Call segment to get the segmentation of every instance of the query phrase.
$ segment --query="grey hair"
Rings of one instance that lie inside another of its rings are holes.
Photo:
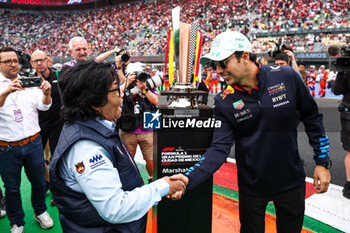
[[[85,40],[86,39],[80,36],[75,36],[77,37],[72,37],[74,38],[70,39],[69,44],[69,50],[73,50],[73,43],[80,42],[85,42],[87,45],[87,41]]]

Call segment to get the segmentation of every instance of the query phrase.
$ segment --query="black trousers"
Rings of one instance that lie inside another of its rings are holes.
[[[239,211],[241,226],[240,233],[265,233],[265,213],[268,202],[273,200],[276,212],[276,217],[277,233],[300,233],[303,225],[305,206],[305,181],[302,184],[295,188],[279,194],[266,196],[250,196],[239,192]]]
[[[55,149],[57,145],[58,141],[62,128],[62,126],[60,125],[49,129],[43,130],[39,133],[41,133],[43,149],[45,149],[46,144],[49,139],[50,153],[51,151],[51,157],[53,156]]]

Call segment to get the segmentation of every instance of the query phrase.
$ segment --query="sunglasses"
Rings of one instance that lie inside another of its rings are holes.
[[[232,56],[232,55],[227,58],[223,60],[219,61],[211,61],[209,64],[210,67],[214,70],[216,70],[217,65],[218,66],[222,68],[222,69],[226,69],[227,65],[227,64],[231,58]]]

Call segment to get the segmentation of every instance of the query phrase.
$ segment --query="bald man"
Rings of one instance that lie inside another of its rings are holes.
[[[49,143],[51,155],[53,155],[62,128],[62,124],[60,115],[61,101],[60,95],[58,89],[58,71],[55,71],[49,68],[48,57],[44,51],[37,50],[32,53],[31,58],[31,66],[36,70],[36,75],[40,75],[47,81],[51,84],[52,88],[51,94],[52,100],[52,105],[48,111],[39,111],[39,124],[41,129],[42,143],[44,149],[49,139]],[[48,182],[48,172],[47,177],[46,181]]]

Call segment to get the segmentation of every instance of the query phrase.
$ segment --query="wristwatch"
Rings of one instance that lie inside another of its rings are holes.
[[[332,166],[332,161],[327,161],[329,162],[317,163],[316,162],[317,165],[325,167],[326,169],[330,169]]]
[[[121,67],[116,67],[117,70],[121,70],[123,68]]]
[[[142,93],[145,94],[150,90],[148,88],[144,88],[146,89],[142,90]]]

